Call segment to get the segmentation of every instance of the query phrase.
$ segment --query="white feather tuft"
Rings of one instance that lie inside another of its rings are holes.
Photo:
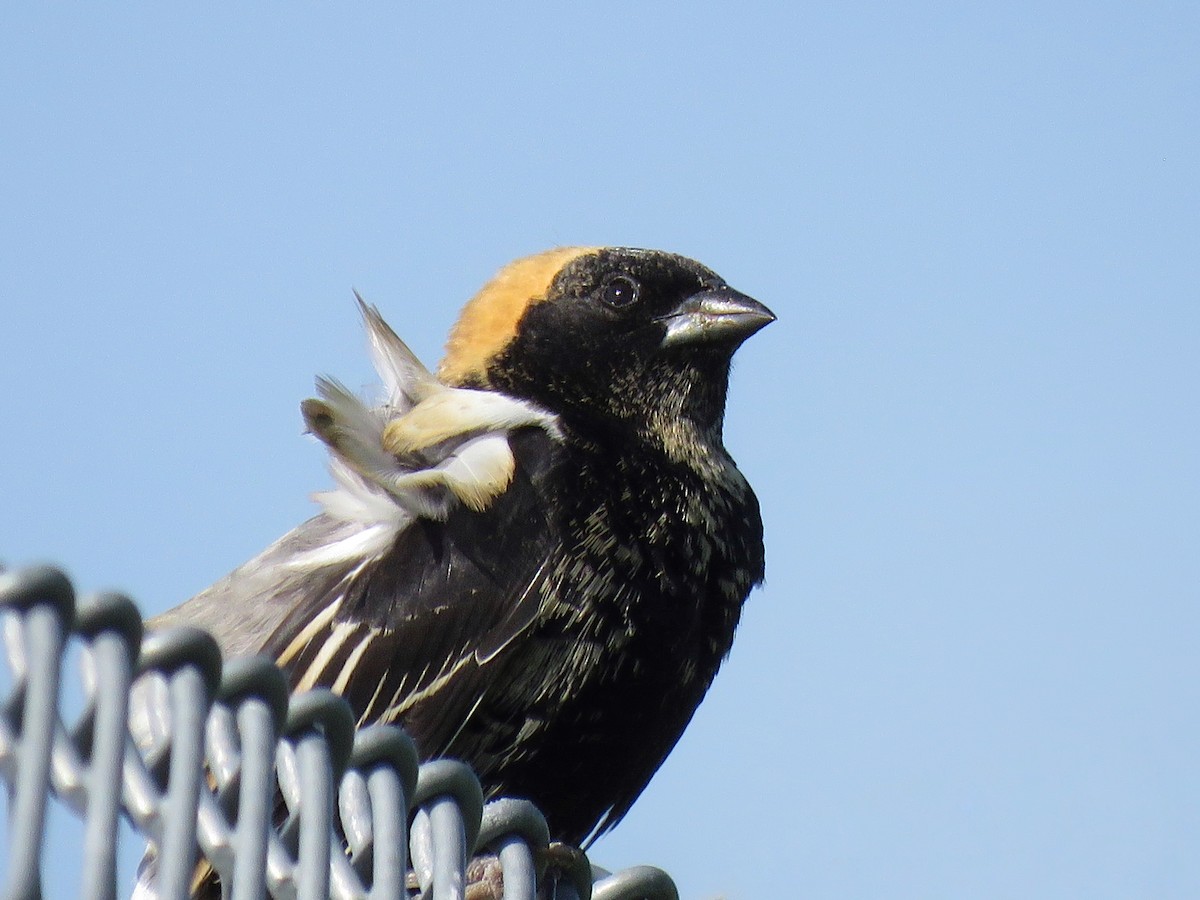
[[[391,522],[398,530],[414,518],[405,508],[397,505],[393,497],[352,470],[336,456],[330,459],[330,471],[336,483],[335,489],[317,494],[314,499],[318,500],[329,515],[342,521],[355,522],[371,525]]]
[[[369,336],[373,361],[388,392],[388,405],[373,409],[335,379],[317,378],[318,399],[306,400],[301,409],[310,430],[329,448],[335,488],[315,496],[330,517],[361,526],[361,530],[295,560],[305,569],[385,552],[398,534],[416,518],[443,520],[459,502],[476,511],[484,509],[511,484],[516,465],[508,437],[515,428],[540,427],[557,440],[561,436],[556,417],[532,404],[499,393],[448,387],[435,379],[374,309],[358,298]]]

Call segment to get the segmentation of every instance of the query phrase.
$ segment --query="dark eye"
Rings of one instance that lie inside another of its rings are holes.
[[[627,276],[617,275],[608,279],[602,287],[601,296],[606,304],[614,308],[625,308],[635,303],[639,297],[640,287],[637,281]]]

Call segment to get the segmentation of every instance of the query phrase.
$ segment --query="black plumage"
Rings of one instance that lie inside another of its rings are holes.
[[[731,289],[714,272],[686,258],[654,251],[565,248],[519,261],[502,272],[464,309],[435,382],[371,308],[363,309],[389,397],[383,407],[368,410],[332,381],[303,409],[310,427],[330,448],[339,488],[324,498],[326,509],[212,588],[165,616],[159,624],[189,622],[213,629],[228,652],[266,651],[283,663],[297,688],[329,685],[348,699],[362,721],[399,722],[411,732],[423,756],[458,756],[476,768],[489,794],[528,797],[545,811],[554,838],[578,845],[621,819],[676,742],[730,648],[745,596],[763,577],[762,526],[756,497],[722,445],[722,423],[731,356],[742,340],[774,318],[765,307]]]

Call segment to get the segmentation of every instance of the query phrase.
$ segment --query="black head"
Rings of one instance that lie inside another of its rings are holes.
[[[631,425],[640,430],[683,418],[702,428],[720,428],[731,357],[741,342],[775,318],[764,306],[729,287],[716,273],[691,259],[659,251],[618,248],[566,248],[518,261],[501,272],[466,308],[452,336],[440,372],[450,383],[496,389],[533,401],[571,422]]]

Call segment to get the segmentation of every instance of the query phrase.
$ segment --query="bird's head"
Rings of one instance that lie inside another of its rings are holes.
[[[719,441],[731,357],[742,341],[775,319],[767,307],[729,287],[715,272],[685,257],[653,250],[573,247],[556,249],[515,261],[503,269],[466,305],[450,336],[438,376],[450,385],[498,390],[536,403],[581,428],[621,426],[664,439],[683,428]]]

